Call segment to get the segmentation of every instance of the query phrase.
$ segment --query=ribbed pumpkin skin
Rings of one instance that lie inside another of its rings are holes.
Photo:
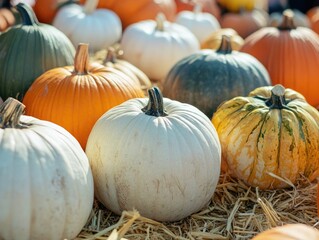
[[[318,76],[319,74],[319,38],[317,34],[308,28],[302,27],[298,27],[294,29],[286,30],[281,30],[275,27],[268,27],[259,30],[249,36],[240,50],[242,52],[248,53],[256,57],[267,69],[272,80],[273,84],[282,84],[284,87],[293,89],[302,94],[311,105],[315,106],[319,106],[319,96],[317,88],[319,80]]]
[[[53,68],[73,64],[75,50],[69,39],[61,32],[55,28],[49,25],[38,23],[36,19],[33,19],[32,12],[30,17],[35,21],[29,24],[24,23],[14,26],[0,35],[0,96],[5,100],[9,97],[14,97],[22,100],[25,93],[36,78],[46,71]]]
[[[237,96],[247,96],[249,92],[258,87],[270,85],[270,80],[267,72],[260,62],[248,54],[243,54],[237,51],[233,51],[230,53],[219,52],[217,51],[206,49],[191,55],[183,59],[174,65],[164,80],[162,92],[164,96],[176,100],[194,105],[206,114],[210,118],[222,102]]]
[[[53,123],[22,115],[20,119],[24,127],[0,127],[0,156],[1,161],[0,168],[0,239],[23,240],[39,240],[74,239],[80,232],[90,215],[93,203],[94,195],[93,177],[87,157],[74,137],[64,129]]]
[[[121,214],[123,210],[137,209],[143,216],[160,221],[176,221],[198,211],[208,203],[214,192],[220,175],[220,156],[221,152],[220,145],[216,131],[208,118],[193,106],[164,98],[163,103],[164,109],[167,115],[163,116],[157,116],[147,115],[142,109],[148,105],[148,98],[137,98],[125,102],[113,108],[107,112],[97,121],[89,137],[86,149],[86,153],[89,159],[95,181],[95,192],[98,199],[108,208],[117,214]]]
[[[304,224],[296,223],[294,224],[288,224],[270,229],[260,233],[253,238],[252,240],[318,240],[319,238],[319,234],[318,230],[310,226]]]
[[[294,183],[301,173],[312,180],[316,176],[319,166],[319,112],[305,101],[304,97],[298,93],[290,89],[286,89],[284,95],[286,103],[283,109],[273,108],[267,105],[268,98],[270,99],[272,87],[261,87],[250,93],[248,97],[238,97],[230,100],[221,105],[213,116],[212,121],[218,132],[222,147],[222,160],[226,170],[238,178],[244,181],[251,186],[257,186],[262,189],[279,188],[288,187],[287,183],[278,180],[268,174],[270,172]]]
[[[144,97],[141,87],[125,75],[119,71],[105,67],[99,64],[90,64],[86,73],[74,72],[75,66],[69,66],[53,69],[46,72],[36,79],[25,95],[23,102],[26,106],[26,114],[45,120],[53,122],[67,129],[80,143],[83,149],[85,148],[87,139],[92,127],[98,118],[107,110],[131,98],[138,97]]]

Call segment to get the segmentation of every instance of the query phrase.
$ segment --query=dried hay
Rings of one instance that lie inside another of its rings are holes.
[[[262,191],[257,188],[250,187],[239,181],[227,175],[221,175],[220,180],[213,197],[210,203],[201,211],[189,217],[177,222],[165,223],[157,222],[142,216],[136,211],[124,211],[120,217],[116,215],[104,208],[101,204],[96,201],[90,217],[77,239],[103,239],[107,240],[120,239],[161,239],[165,240],[172,239],[250,239],[257,234],[267,229],[289,223],[302,223],[312,226],[317,226],[318,222],[316,201],[317,187],[317,182],[310,183],[307,179],[300,177],[296,185],[289,183],[291,187],[287,189]]]

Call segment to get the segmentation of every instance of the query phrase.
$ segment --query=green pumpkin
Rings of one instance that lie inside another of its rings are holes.
[[[12,27],[0,35],[0,95],[4,100],[9,97],[13,97],[22,100],[25,93],[36,78],[46,71],[53,68],[73,64],[75,52],[75,48],[70,41],[61,31],[50,25],[39,23],[32,9],[29,5],[20,2],[16,7],[21,16],[22,23]]]
[[[187,103],[196,107],[206,114],[210,119],[219,105],[223,102],[237,96],[246,96],[251,91],[258,87],[271,85],[271,81],[268,73],[264,66],[255,58],[248,54],[237,51],[232,51],[229,37],[223,36],[221,45],[218,50],[213,50],[205,49],[184,58],[174,65],[164,80],[162,88],[162,92],[165,97]]]

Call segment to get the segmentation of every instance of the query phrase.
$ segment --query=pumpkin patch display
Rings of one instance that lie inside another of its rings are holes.
[[[227,171],[239,179],[252,186],[262,189],[275,189],[287,187],[289,186],[287,182],[280,180],[273,175],[275,175],[282,179],[286,179],[294,185],[301,173],[311,181],[317,177],[319,166],[319,113],[315,108],[308,104],[303,96],[299,93],[291,89],[286,89],[281,85],[274,86],[260,87],[251,92],[248,97],[236,97],[222,104],[213,116],[212,121],[218,132],[222,148],[222,163]]]
[[[122,55],[124,53],[120,49],[116,49],[111,47],[107,49],[106,57],[103,59],[102,64],[108,67],[117,69],[129,76],[129,77],[137,82],[137,84],[140,84],[142,89],[144,93],[147,93],[147,90],[152,87],[152,84],[150,80],[146,75],[146,74],[136,67],[127,61],[126,61],[122,59],[118,58],[118,55]]]
[[[261,86],[267,86],[271,84],[269,76],[263,65],[255,58],[251,55],[232,50],[230,41],[228,36],[223,36],[219,49],[215,50],[205,49],[184,58],[173,66],[167,75],[163,83],[163,96],[179,101],[191,104],[198,108],[202,111],[210,118],[222,102],[237,96],[246,96],[254,89]]]
[[[154,87],[149,90],[149,98],[137,98],[129,100],[107,111],[95,124],[90,134],[86,148],[86,153],[89,159],[95,181],[95,189],[96,197],[109,209],[119,215],[124,210],[137,209],[141,215],[159,221],[172,221],[179,220],[199,210],[209,202],[215,190],[220,175],[220,143],[215,129],[208,118],[194,106],[169,99],[163,98],[158,88]]]
[[[319,96],[317,88],[319,81],[318,75],[319,57],[319,38],[317,34],[309,28],[301,27],[295,27],[293,20],[293,11],[285,11],[283,14],[283,22],[277,27],[265,27],[255,32],[245,39],[245,42],[240,51],[250,54],[257,58],[267,69],[274,85],[277,84],[282,84],[284,87],[293,89],[303,95],[309,104],[315,106],[319,106]]]
[[[159,14],[156,20],[146,20],[133,24],[124,30],[121,42],[121,47],[124,51],[123,58],[140,69],[154,82],[160,82],[163,80],[170,69],[177,61],[199,50],[200,46],[198,40],[190,30],[185,27],[173,22],[167,21],[163,14]]]
[[[28,90],[23,101],[27,107],[26,114],[42,119],[51,121],[63,127],[71,133],[80,143],[83,149],[85,148],[87,139],[93,125],[102,114],[109,109],[131,98],[139,97],[143,97],[144,95],[140,85],[123,73],[113,68],[109,68],[97,63],[90,63],[89,59],[88,44],[79,44],[74,61],[74,66],[68,66],[51,69],[37,78]]]
[[[52,24],[66,35],[70,39],[74,46],[76,46],[80,43],[87,43],[90,45],[90,49],[94,52],[101,50],[112,45],[120,40],[122,33],[122,27],[120,19],[113,11],[106,9],[96,9],[99,0],[87,0],[83,6],[75,3],[62,6],[57,13]]]
[[[22,100],[25,93],[36,78],[49,69],[61,66],[73,64],[75,50],[69,39],[60,31],[54,27],[46,24],[39,23],[29,5],[20,2],[16,7],[20,14],[22,19],[22,23],[12,27],[0,35],[0,96],[5,100],[9,97],[13,97]]]
[[[73,136],[61,127],[50,122],[23,115],[24,105],[10,97],[0,106],[0,157],[1,161],[0,168],[0,238],[16,240],[25,239],[39,240],[74,239],[81,231],[90,215],[93,204],[94,190],[92,173],[90,168],[88,159],[80,145]]]
[[[175,22],[184,26],[190,30],[197,38],[200,43],[201,43],[212,33],[219,29],[220,29],[220,25],[217,19],[211,14],[202,12],[202,7],[198,4],[194,7],[193,11],[182,11],[178,13],[176,17]]]
[[[317,229],[308,225],[299,223],[295,223],[293,224],[286,224],[282,226],[275,227],[260,233],[255,236],[252,240],[318,240],[319,238],[319,233]]]

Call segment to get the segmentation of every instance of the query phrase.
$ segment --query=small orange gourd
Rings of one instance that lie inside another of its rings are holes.
[[[98,118],[107,110],[131,98],[140,97],[144,97],[141,86],[131,79],[126,75],[115,69],[106,67],[97,63],[89,63],[88,52],[88,44],[79,44],[75,57],[74,66],[69,66],[52,69],[46,72],[36,79],[27,92],[24,98],[23,102],[26,106],[26,114],[45,120],[53,122],[63,127],[75,136],[75,137],[85,149],[87,139],[92,127]]]

